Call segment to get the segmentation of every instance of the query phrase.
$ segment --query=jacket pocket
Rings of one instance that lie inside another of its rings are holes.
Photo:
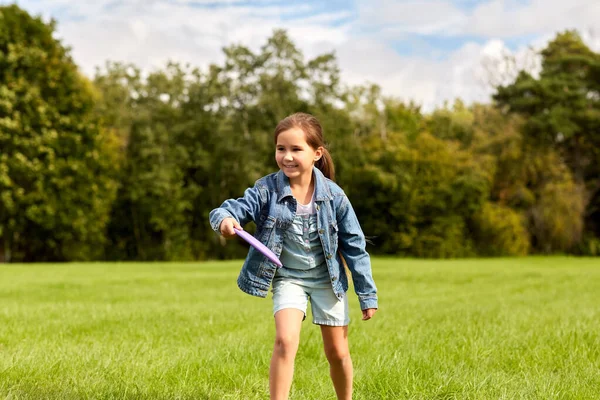
[[[276,218],[271,216],[267,216],[267,217],[261,225],[260,230],[257,235],[260,241],[264,244],[268,246],[269,243],[276,225]]]
[[[337,223],[333,222],[330,227],[330,234],[331,250],[332,254],[336,253],[338,249],[338,228]]]

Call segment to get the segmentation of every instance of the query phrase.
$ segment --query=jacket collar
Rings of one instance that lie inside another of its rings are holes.
[[[315,201],[325,201],[333,199],[327,180],[321,171],[317,168],[313,166],[313,176],[315,179]],[[283,171],[279,170],[276,176],[277,183],[278,203],[287,197],[293,197],[289,180]]]

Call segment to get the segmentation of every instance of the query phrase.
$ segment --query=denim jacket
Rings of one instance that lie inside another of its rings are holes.
[[[348,278],[343,265],[342,256],[351,273],[355,291],[358,296],[361,309],[378,308],[377,291],[372,275],[370,257],[366,250],[366,241],[354,211],[346,195],[338,185],[325,177],[319,169],[313,168],[313,174],[315,181],[315,200],[317,212],[317,225],[333,290],[337,297],[341,298],[348,289]],[[222,220],[227,217],[233,217],[243,226],[253,220],[257,227],[255,237],[280,257],[283,246],[284,231],[291,225],[296,213],[297,203],[292,194],[289,179],[281,170],[258,180],[253,187],[246,189],[242,198],[226,200],[220,207],[210,211],[210,224],[214,231],[219,233]],[[251,246],[236,283],[240,289],[249,294],[265,298],[278,267]]]

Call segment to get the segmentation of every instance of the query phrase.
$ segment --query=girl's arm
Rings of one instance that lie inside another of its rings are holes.
[[[370,257],[366,249],[366,241],[358,220],[347,196],[343,196],[342,201],[337,212],[337,217],[339,241],[339,249],[342,256],[346,262],[351,273],[355,291],[359,298],[360,305],[362,310],[373,309],[378,309],[378,304],[377,291],[372,274]]]
[[[228,217],[233,218],[242,226],[246,225],[248,222],[258,220],[261,209],[267,202],[267,189],[256,183],[254,187],[246,189],[243,196],[237,199],[227,199],[220,207],[215,209],[210,212],[209,217],[210,223],[212,228],[215,232],[220,233],[220,227],[223,220]]]

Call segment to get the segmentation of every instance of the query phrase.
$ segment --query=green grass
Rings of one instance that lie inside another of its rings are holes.
[[[0,399],[268,399],[268,368],[274,333],[271,299],[257,299],[238,290],[235,282],[241,261],[200,263],[146,263],[33,265],[0,265]],[[380,311],[372,321],[362,322],[356,296],[351,294],[352,320],[350,327],[351,350],[355,368],[355,399],[598,399],[600,395],[600,259],[554,258],[430,261],[374,258],[373,267],[380,294]],[[301,342],[291,399],[334,399],[318,328],[308,321],[304,322]]]

